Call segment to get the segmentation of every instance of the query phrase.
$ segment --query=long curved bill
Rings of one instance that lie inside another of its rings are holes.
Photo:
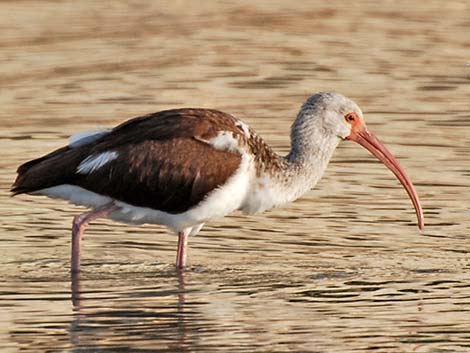
[[[353,129],[352,134],[346,138],[356,142],[365,148],[375,156],[392,171],[397,178],[406,190],[414,206],[418,222],[418,226],[420,230],[424,230],[424,220],[422,208],[416,191],[409,177],[399,163],[383,143],[379,141],[377,137],[371,133],[364,127],[361,129]]]

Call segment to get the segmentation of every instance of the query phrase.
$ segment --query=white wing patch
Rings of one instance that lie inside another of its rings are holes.
[[[84,159],[77,168],[77,174],[88,174],[93,172],[104,166],[104,165],[117,158],[118,158],[118,153],[114,151],[109,151],[96,155],[91,155]]]
[[[249,129],[249,126],[247,124],[240,120],[239,120],[234,124],[238,127],[241,128],[241,129],[246,137],[248,138],[252,137],[251,136]]]
[[[90,131],[86,132],[82,132],[72,135],[69,139],[69,147],[73,148],[82,146],[93,142],[97,140],[101,137],[107,134],[112,130],[110,129],[101,129],[99,130]]]
[[[230,131],[219,131],[216,137],[211,138],[208,142],[211,145],[216,149],[226,151],[235,152],[239,152],[241,151],[241,147],[239,144],[238,140],[234,137],[232,132]]]

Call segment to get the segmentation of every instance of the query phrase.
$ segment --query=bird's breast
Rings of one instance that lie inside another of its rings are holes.
[[[250,191],[248,192],[244,202],[240,209],[243,213],[250,214],[259,213],[290,202],[293,200],[292,195],[287,192],[283,187],[283,185],[269,176],[255,177],[250,186]]]
[[[202,223],[212,219],[222,217],[240,208],[244,203],[250,190],[250,182],[254,173],[252,156],[243,153],[241,162],[239,167],[233,175],[228,179],[226,183],[215,189],[202,201],[197,206],[186,212],[192,223]]]

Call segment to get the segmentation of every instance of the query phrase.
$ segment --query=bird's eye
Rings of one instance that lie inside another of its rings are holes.
[[[345,119],[346,121],[351,123],[355,121],[355,115],[351,113],[346,115],[345,114]]]

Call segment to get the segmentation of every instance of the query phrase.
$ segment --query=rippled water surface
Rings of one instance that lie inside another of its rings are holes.
[[[470,182],[470,3],[466,1],[431,1],[331,2],[256,1],[218,2],[162,1],[101,2],[89,1],[7,1],[0,3],[0,187],[0,352],[6,352],[362,352],[470,352]],[[198,237],[190,239],[189,270],[179,277],[173,267],[177,239],[160,226],[133,227],[100,220],[91,225],[84,241],[82,278],[69,278],[70,226],[72,217],[84,210],[62,202],[31,196],[8,197],[17,164],[64,145],[70,133],[113,125],[136,115],[173,107],[190,106],[220,108],[245,120],[282,154],[289,150],[288,129],[301,103],[310,93],[331,89],[352,97],[362,106],[369,125],[401,160],[422,198],[427,229],[419,234],[408,197],[393,176],[361,147],[345,142],[340,146],[319,186],[290,206],[250,217],[237,214],[208,224]]]

